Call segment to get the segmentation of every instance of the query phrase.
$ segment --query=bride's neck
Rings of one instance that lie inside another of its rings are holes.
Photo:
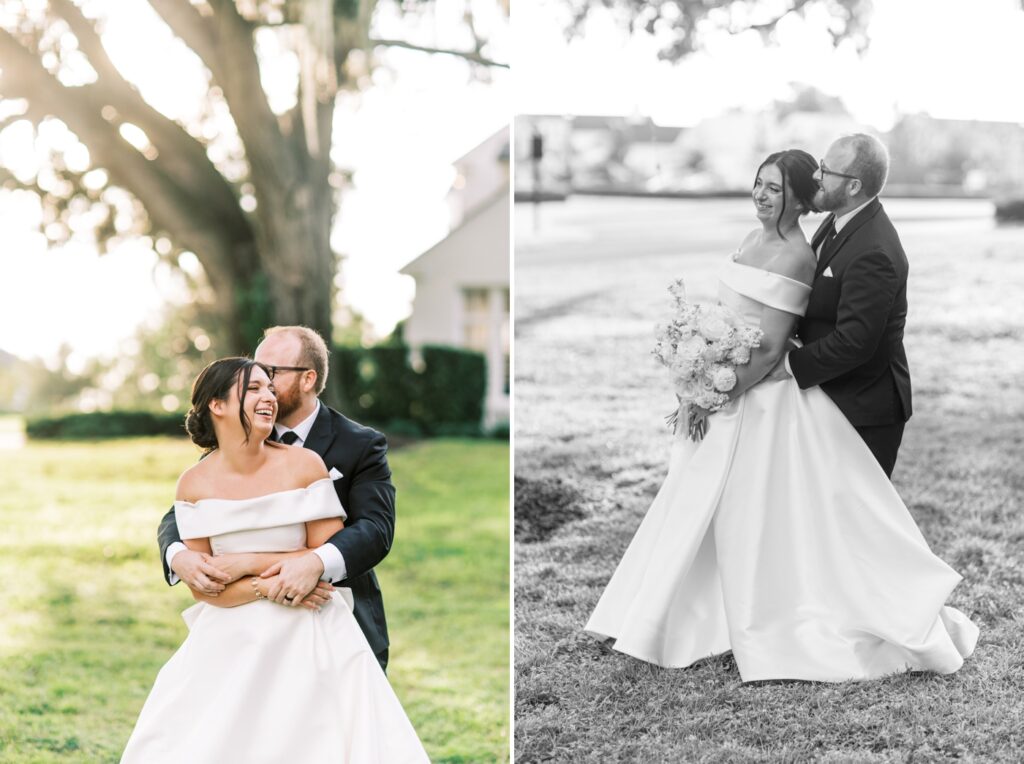
[[[219,450],[225,467],[231,471],[243,474],[249,474],[257,471],[266,462],[266,448],[263,442],[251,436],[248,443],[241,442],[236,445],[219,446]]]
[[[788,240],[793,238],[800,230],[799,222],[795,219],[787,225],[785,223],[777,228],[774,222],[767,222],[763,223],[762,242]],[[779,229],[780,227],[783,235],[780,236]]]

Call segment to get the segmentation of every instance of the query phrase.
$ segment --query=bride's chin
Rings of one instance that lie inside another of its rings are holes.
[[[265,419],[260,417],[255,417],[252,421],[252,430],[256,433],[263,436],[268,436],[273,431],[274,425],[274,421]]]

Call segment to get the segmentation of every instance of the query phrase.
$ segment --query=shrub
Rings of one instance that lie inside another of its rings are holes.
[[[1024,222],[1024,198],[1018,198],[1000,201],[996,203],[995,215],[998,222]]]
[[[76,413],[31,417],[26,420],[25,430],[28,437],[39,439],[78,439],[82,440],[156,435],[185,436],[183,412],[161,413],[141,411],[112,411],[106,412]]]
[[[340,377],[342,411],[353,418],[399,436],[480,437],[486,385],[486,362],[482,354],[453,347],[428,346],[422,347],[423,369],[418,371],[409,364],[409,347],[394,345],[381,345],[373,347],[334,347],[336,365],[331,371]],[[91,439],[154,435],[184,435],[184,415],[134,411],[112,411],[33,417],[26,424],[26,432],[31,438]]]
[[[493,425],[487,432],[487,437],[498,440],[503,440],[508,441],[510,438],[510,421],[502,421]]]
[[[399,434],[457,437],[480,437],[486,385],[486,361],[481,353],[445,346],[424,346],[421,350],[423,370],[415,370],[409,363],[410,348],[399,345],[380,345],[369,348],[336,346],[335,350],[342,389],[342,410],[354,418]]]
[[[481,353],[456,348],[439,346],[425,346],[421,349],[424,365],[421,380],[421,391],[415,411],[428,433],[441,435],[476,436],[481,434],[480,426],[486,392],[486,360]]]
[[[417,377],[408,363],[408,349],[400,346],[376,346],[371,348],[353,347],[335,347],[341,379],[342,408],[356,418],[377,424],[396,421],[408,422],[415,421],[413,414],[413,402],[417,395]]]

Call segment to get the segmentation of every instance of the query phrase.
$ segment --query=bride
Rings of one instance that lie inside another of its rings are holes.
[[[244,357],[213,361],[195,380],[186,427],[194,443],[207,449],[207,456],[180,476],[174,508],[181,536],[188,548],[215,555],[238,578],[215,597],[192,591],[199,602],[183,614],[190,631],[185,641],[160,671],[123,754],[122,762],[381,762],[427,762],[427,756],[352,613],[348,591],[323,584],[292,607],[266,599],[277,577],[242,576],[258,554],[263,566],[318,545],[341,529],[345,515],[321,458],[311,450],[266,441],[276,418],[276,401],[270,377],[258,363]]]
[[[766,377],[788,347],[796,346],[795,327],[806,309],[816,268],[815,255],[799,227],[799,217],[814,208],[816,160],[804,151],[790,150],[771,155],[758,169],[753,194],[760,228],[749,235],[720,273],[719,302],[764,334],[749,363],[736,368],[737,382],[725,407],[708,418],[704,410],[681,412],[682,427],[672,447],[668,475],[584,628],[595,635],[612,639],[615,650],[664,667],[686,667],[701,659],[731,651],[743,681],[782,679],[829,681],[864,680],[904,671],[956,672],[975,647],[979,630],[961,611],[943,605],[961,577],[931,552],[916,524],[864,440],[820,386],[801,390],[795,379]]]

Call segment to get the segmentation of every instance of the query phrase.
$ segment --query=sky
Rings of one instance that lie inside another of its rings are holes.
[[[387,334],[410,310],[415,282],[397,271],[448,233],[449,211],[445,198],[453,176],[451,163],[508,123],[510,98],[508,70],[493,70],[491,82],[467,82],[468,65],[459,58],[396,49],[380,49],[371,87],[358,94],[345,94],[338,100],[333,151],[336,161],[355,170],[354,187],[345,193],[331,242],[345,257],[340,280],[346,300],[369,320],[379,336]],[[116,355],[141,323],[157,321],[165,301],[185,299],[187,293],[173,269],[158,264],[158,256],[145,242],[129,241],[103,257],[81,242],[50,251],[38,230],[40,214],[36,202],[6,194],[0,196],[0,348],[22,357],[52,359],[64,342],[74,349],[68,365],[79,369],[89,357]],[[186,121],[197,119],[207,85],[193,58],[144,3],[119,4],[104,30],[104,42],[115,64],[130,75],[148,101],[164,113]],[[375,34],[439,47],[466,48],[470,42],[460,35],[463,0],[438,0],[435,17],[418,24],[383,13]],[[259,38],[264,82],[273,109],[283,111],[293,100],[296,60],[269,35]],[[25,169],[37,162],[27,130],[14,126],[0,138],[0,164]],[[471,0],[480,25],[492,25],[500,38],[502,21],[489,0]]]
[[[777,46],[765,48],[758,33],[713,36],[705,50],[676,65],[657,60],[660,42],[646,35],[629,38],[607,13],[594,14],[582,37],[567,43],[562,32],[562,3],[549,0],[517,3],[513,16],[514,39],[529,38],[529,46],[516,46],[514,97],[516,114],[589,114],[650,116],[657,124],[685,127],[733,107],[756,108],[791,95],[790,82],[810,83],[828,94],[841,96],[855,118],[880,130],[889,129],[897,112],[927,111],[935,117],[1024,122],[1024,99],[1011,95],[1005,86],[1024,66],[1024,17],[1019,0],[875,0],[869,31],[871,46],[862,58],[849,43],[834,49],[825,30],[830,19],[820,7],[803,19],[792,13],[777,28]]]
[[[778,45],[765,47],[756,33],[714,36],[703,51],[676,65],[656,59],[662,42],[643,35],[629,39],[609,16],[596,13],[582,38],[567,43],[563,33],[564,3],[559,0],[520,0],[512,12],[513,72],[495,70],[492,84],[466,84],[466,65],[458,59],[395,49],[380,53],[372,89],[340,98],[336,118],[335,157],[355,170],[355,188],[345,194],[331,243],[346,256],[339,280],[346,301],[368,318],[378,335],[385,335],[409,312],[415,285],[397,270],[445,235],[448,227],[447,191],[453,161],[507,123],[511,113],[643,115],[665,125],[688,126],[733,107],[757,108],[790,95],[792,82],[805,82],[842,98],[857,119],[884,131],[899,112],[925,110],[937,117],[1024,121],[1024,99],[1013,97],[1002,84],[1024,68],[1024,15],[1017,0],[874,0],[869,52],[861,58],[848,44],[833,49],[824,30],[830,19],[820,10],[806,18],[788,17],[778,26]],[[62,342],[73,346],[72,366],[91,356],[115,354],[142,321],[157,321],[161,304],[186,294],[171,269],[157,266],[157,255],[143,243],[130,241],[103,258],[82,244],[49,251],[37,229],[40,216],[35,204],[3,194],[0,213],[0,349],[26,357],[53,357]],[[207,84],[168,29],[153,19],[147,3],[118,3],[104,34],[111,55],[160,111],[184,119],[195,119]],[[472,2],[485,24],[491,0],[440,0],[436,17],[414,28],[394,17],[381,17],[378,34],[444,46],[466,45],[457,30],[464,2]],[[287,108],[295,77],[295,61],[269,37],[261,39],[261,53],[274,64],[265,68],[264,83],[276,108]],[[0,140],[0,163],[35,161],[13,127]]]

